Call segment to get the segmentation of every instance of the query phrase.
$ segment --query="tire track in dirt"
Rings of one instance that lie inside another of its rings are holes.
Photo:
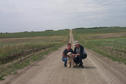
[[[29,69],[24,73],[15,79],[7,83],[10,84],[126,84],[126,79],[125,81],[126,75],[126,65],[117,63],[118,62],[114,62],[109,59],[94,52],[88,49],[86,49],[86,50],[88,54],[88,58],[85,60],[84,61],[85,68],[84,69],[78,68],[64,68],[63,63],[61,60],[61,56],[63,51],[65,47],[64,45],[63,47],[62,47],[56,51],[52,53],[51,53],[47,56],[41,61],[37,63]],[[74,38],[73,40],[72,29],[70,32],[70,42],[73,42]],[[5,81],[3,84],[6,84]],[[3,83],[0,83],[1,84]]]

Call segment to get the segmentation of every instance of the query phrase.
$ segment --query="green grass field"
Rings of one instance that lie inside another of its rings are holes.
[[[39,60],[43,58],[43,55],[47,54],[55,50],[61,46],[67,43],[68,41],[69,35],[69,31],[67,30],[60,30],[58,31],[53,31],[37,32],[30,32],[14,33],[10,33],[3,35],[5,34],[0,35],[1,39],[0,37],[0,79],[3,79],[3,77],[9,74],[14,72],[18,69],[22,68],[28,65],[34,61]],[[29,56],[28,59],[22,60],[22,58],[28,57],[26,56]]]
[[[81,41],[79,42],[87,48],[91,49],[96,52],[102,54],[104,56],[106,56],[112,59],[113,60],[121,62],[126,64],[126,29],[125,27],[121,27],[117,28],[119,27],[113,28],[115,27],[112,27],[108,28],[99,28],[83,29],[84,28],[74,29],[73,31],[75,39]]]
[[[69,31],[67,29],[65,30],[59,30],[57,31],[49,30],[38,32],[23,32],[9,33],[0,33],[0,38],[17,38],[26,37],[30,37],[43,36],[48,36],[59,35],[63,35],[68,32],[65,31]]]

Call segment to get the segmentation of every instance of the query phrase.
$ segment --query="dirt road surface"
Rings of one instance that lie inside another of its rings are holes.
[[[63,63],[61,60],[61,56],[63,51],[65,47],[65,45],[58,50],[52,53],[47,56],[41,61],[37,63],[26,71],[17,77],[12,80],[6,81],[5,79],[5,82],[3,84],[126,84],[126,65],[116,62],[114,62],[109,59],[94,52],[88,49],[86,49],[86,50],[88,54],[88,58],[84,60],[83,60],[85,68],[84,69],[80,68],[64,68]],[[72,31],[70,31],[70,42],[74,41],[73,40]],[[1,84],[3,83],[0,83]]]

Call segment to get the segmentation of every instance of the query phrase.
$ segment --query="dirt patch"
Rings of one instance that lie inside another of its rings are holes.
[[[88,35],[88,39],[97,39],[108,38],[121,37],[126,37],[126,32],[122,32],[120,33],[113,33],[101,34],[95,34],[91,35],[93,34]]]
[[[50,54],[43,60],[37,63],[29,69],[22,73],[18,76],[14,78],[9,81],[7,81],[7,80],[0,83],[1,84],[126,84],[126,79],[125,81],[126,75],[126,66],[122,64],[120,64],[116,62],[114,62],[109,59],[94,52],[90,50],[86,49],[86,50],[88,54],[88,58],[85,60],[84,61],[85,68],[84,69],[78,68],[64,68],[61,59],[62,51],[64,50],[65,46],[63,46],[63,47],[56,51]],[[73,40],[72,35],[70,36],[71,40]]]

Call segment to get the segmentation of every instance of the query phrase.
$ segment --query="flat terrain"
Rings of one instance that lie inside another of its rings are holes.
[[[61,59],[61,55],[65,47],[64,45],[63,47],[62,47],[56,51],[52,53],[51,53],[47,56],[41,61],[37,63],[36,63],[31,67],[27,70],[25,71],[21,74],[17,76],[12,78],[8,78],[7,80],[0,82],[0,84],[126,84],[126,79],[125,81],[126,75],[126,66],[123,64],[119,64],[118,62],[114,62],[107,58],[98,54],[91,50],[87,49],[86,50],[88,54],[88,58],[85,60],[84,61],[85,68],[84,69],[78,68],[64,68]],[[73,40],[72,32],[70,32],[70,42],[74,41]]]
[[[85,29],[87,28],[83,29],[85,28],[75,29],[74,28],[73,33],[76,40],[79,40],[80,43],[87,48],[92,50],[96,52],[113,60],[113,61],[117,61],[123,63],[125,63],[126,65],[126,45],[125,47],[126,43],[126,28],[124,27],[116,27],[118,28],[112,27],[105,28],[99,27],[101,28],[97,27],[99,28],[93,28]]]
[[[62,46],[68,42],[69,31],[67,30],[59,30],[57,31],[52,31],[34,32],[29,32],[11,33],[2,33],[0,36],[0,80],[4,80],[5,79],[7,75],[15,73],[17,73],[17,70],[25,67],[36,61],[38,61],[44,58],[44,55],[46,55],[51,52],[58,49],[58,48]]]

